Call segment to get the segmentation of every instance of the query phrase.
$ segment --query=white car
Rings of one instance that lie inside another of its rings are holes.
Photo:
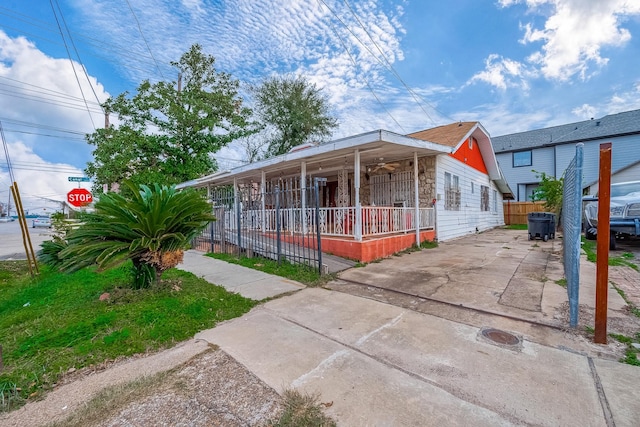
[[[51,219],[48,217],[39,217],[32,220],[32,228],[41,227],[51,228],[52,226]]]
[[[621,183],[611,184],[610,191],[610,249],[616,249],[616,238],[625,238],[633,236],[640,236],[640,181],[634,181]],[[584,226],[585,234],[585,238],[592,240],[596,239],[598,228],[598,217],[597,219],[598,205],[597,198],[591,198],[589,203],[586,204],[584,215],[585,222]]]

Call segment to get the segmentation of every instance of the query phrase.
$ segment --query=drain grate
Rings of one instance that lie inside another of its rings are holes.
[[[498,344],[514,346],[520,344],[520,339],[516,336],[508,332],[497,329],[492,328],[488,328],[481,331],[482,336]]]

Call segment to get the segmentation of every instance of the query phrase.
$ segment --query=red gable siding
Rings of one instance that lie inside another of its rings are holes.
[[[456,159],[485,174],[489,174],[483,159],[476,139],[470,136],[471,142],[471,148],[470,146],[468,138],[455,152],[450,155]]]

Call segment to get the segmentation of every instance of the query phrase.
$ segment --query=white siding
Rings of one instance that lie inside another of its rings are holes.
[[[448,155],[438,155],[436,162],[436,192],[438,199],[436,205],[437,215],[436,234],[439,241],[447,240],[485,230],[504,224],[502,196],[495,186],[488,176],[468,166]],[[444,177],[445,171],[458,176],[461,193],[461,207],[459,211],[445,210],[444,197],[445,192],[444,183]],[[489,187],[489,204],[490,210],[485,212],[481,211],[480,189],[482,185]],[[494,194],[497,194],[498,200],[495,212]],[[473,182],[474,192],[471,192],[471,182]]]
[[[526,185],[539,182],[537,175],[533,170],[539,173],[543,172],[548,175],[555,176],[556,171],[554,157],[554,147],[546,147],[532,150],[532,166],[513,167],[512,152],[502,153],[496,154],[496,158],[499,164],[504,176],[512,190],[516,193],[514,195],[518,201],[527,201],[525,191]]]
[[[569,143],[554,146],[532,149],[532,165],[514,168],[512,158],[512,152],[496,153],[496,158],[509,185],[514,192],[517,201],[527,201],[525,192],[528,184],[540,182],[533,171],[544,172],[548,175],[559,178],[563,175],[568,165],[575,155],[576,143]],[[598,179],[599,156],[599,147],[601,143],[612,142],[612,172],[640,161],[640,134],[621,137],[584,142],[584,149],[583,184],[588,184]]]
[[[627,166],[640,161],[640,135],[634,135],[605,140],[588,141],[584,143],[584,147],[583,182],[585,185],[597,180],[599,175],[599,156],[600,144],[607,142],[612,142],[612,161],[611,170],[616,171]],[[570,162],[575,155],[575,144],[567,144],[557,147],[557,165],[559,174],[563,173]]]
[[[611,179],[611,183],[619,183],[623,182],[636,181],[640,180],[640,162],[630,167],[626,168],[621,171],[612,174]],[[593,195],[597,194],[599,185],[597,181],[592,185],[586,189],[588,195]]]

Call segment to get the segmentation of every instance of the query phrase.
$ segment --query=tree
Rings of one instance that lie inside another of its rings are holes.
[[[274,156],[286,153],[293,147],[306,142],[311,142],[315,139],[323,139],[331,135],[332,130],[337,126],[337,120],[330,115],[328,102],[317,87],[301,77],[283,76],[285,77],[272,77],[266,80],[259,86],[252,88],[256,98],[256,110],[258,115],[272,135],[269,139],[266,156]]]
[[[534,191],[531,197],[532,201],[545,201],[545,209],[549,212],[554,212],[559,220],[560,217],[563,198],[563,190],[564,178],[562,177],[558,179],[543,172],[532,170],[540,181],[539,186]]]
[[[43,247],[42,260],[67,272],[73,272],[94,264],[102,269],[118,266],[129,260],[133,263],[134,276],[133,283],[135,288],[144,288],[159,280],[166,269],[174,267],[183,260],[183,250],[188,248],[193,238],[204,229],[209,222],[214,220],[209,203],[195,190],[189,189],[179,192],[173,187],[155,185],[151,187],[143,185],[138,187],[131,183],[125,183],[129,187],[128,196],[111,192],[102,195],[95,205],[95,213],[88,215],[86,223],[67,233],[66,242],[57,241],[47,247]]]
[[[176,62],[170,63],[179,69],[180,82],[162,81],[153,84],[146,80],[139,85],[133,98],[126,92],[108,99],[103,105],[106,112],[116,114],[119,121],[118,125],[99,130],[87,136],[88,143],[96,146],[93,160],[86,169],[87,175],[93,177],[97,189],[104,184],[119,183],[126,179],[139,184],[161,183],[171,184],[190,180],[217,170],[217,164],[211,155],[232,141],[256,131],[248,119],[252,111],[242,105],[242,100],[238,94],[239,83],[228,74],[215,70],[215,57],[203,53],[199,45],[195,44]]]

